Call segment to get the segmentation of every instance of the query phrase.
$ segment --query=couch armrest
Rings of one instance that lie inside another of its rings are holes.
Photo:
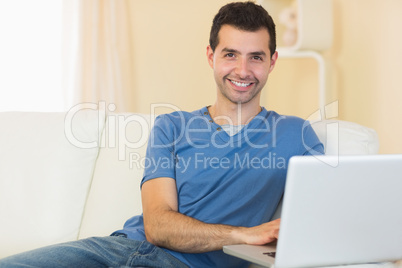
[[[83,110],[76,113],[69,120],[66,113],[44,113],[10,112],[0,113],[0,178],[0,214],[2,218],[0,222],[0,249],[0,258],[23,251],[59,242],[73,240],[77,238],[98,152],[99,137],[104,125],[104,117],[98,117],[97,111],[89,110]],[[92,143],[95,147],[84,149],[79,147],[80,145]]]

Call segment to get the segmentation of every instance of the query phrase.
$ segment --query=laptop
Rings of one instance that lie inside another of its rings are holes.
[[[393,261],[402,259],[402,154],[400,155],[329,156],[302,156],[292,157],[289,162],[285,191],[283,199],[279,237],[277,242],[263,246],[243,245],[235,245],[225,246],[222,250],[226,253],[266,267],[317,267],[352,264]]]

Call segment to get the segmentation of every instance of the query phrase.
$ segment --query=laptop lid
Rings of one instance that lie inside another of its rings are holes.
[[[281,218],[281,224],[274,267],[293,267],[334,265],[389,261],[402,259],[402,155],[363,155],[361,156],[312,156],[294,157],[290,159]]]

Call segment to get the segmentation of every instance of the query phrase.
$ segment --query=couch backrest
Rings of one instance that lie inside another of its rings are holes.
[[[377,134],[373,129],[351,122],[336,120],[324,120],[320,121],[312,121],[311,125],[324,146],[326,155],[345,155],[368,154],[377,154],[379,149],[379,142]]]

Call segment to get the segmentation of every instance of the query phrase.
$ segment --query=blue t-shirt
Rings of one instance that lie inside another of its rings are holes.
[[[144,174],[141,185],[148,180],[160,177],[169,177],[176,180],[178,196],[178,212],[206,223],[224,224],[249,227],[259,225],[270,220],[283,194],[289,158],[295,155],[323,154],[323,147],[312,128],[306,121],[296,117],[280,115],[265,108],[236,134],[231,136],[212,120],[206,107],[191,113],[185,112],[175,112],[157,117],[149,139]],[[225,254],[221,251],[193,254],[165,250],[191,267],[247,267],[247,262]],[[142,214],[128,220],[120,232],[125,233],[130,239],[145,240]]]

